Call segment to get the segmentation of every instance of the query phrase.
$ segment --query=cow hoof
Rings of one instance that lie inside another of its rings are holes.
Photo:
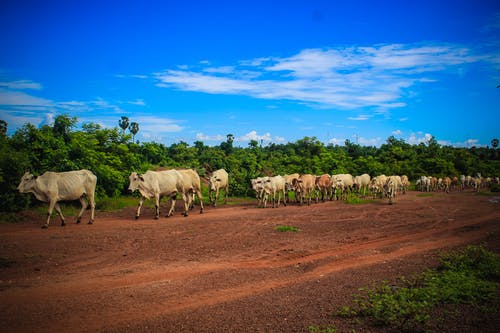
[[[79,219],[77,219],[76,224],[80,224],[81,220]]]
[[[43,224],[41,228],[44,229],[48,229],[48,225],[46,224],[44,224],[44,226]]]
[[[135,220],[138,220],[139,218],[138,214],[136,217],[135,215]]]
[[[62,222],[61,225],[63,227],[67,224],[64,222]]]
[[[90,225],[94,224],[93,223],[93,221],[91,220],[87,223]]]
[[[159,218],[159,216],[155,216],[154,219],[154,220],[158,220]]]

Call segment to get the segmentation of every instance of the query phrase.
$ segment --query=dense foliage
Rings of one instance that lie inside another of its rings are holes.
[[[251,195],[250,179],[263,175],[287,174],[296,172],[317,174],[350,173],[354,175],[367,173],[373,176],[381,174],[406,174],[412,179],[424,174],[437,176],[474,175],[479,172],[484,176],[500,176],[500,159],[495,148],[460,148],[439,145],[435,139],[414,146],[392,136],[380,147],[362,146],[346,140],[345,145],[326,145],[314,137],[307,137],[290,143],[261,145],[255,140],[250,141],[247,147],[237,147],[233,145],[234,137],[231,133],[219,146],[208,146],[198,140],[192,146],[185,142],[174,143],[168,147],[160,143],[150,142],[139,143],[132,140],[133,131],[126,133],[124,119],[116,122],[121,126],[109,129],[94,123],[83,124],[80,130],[75,130],[77,119],[66,115],[58,115],[53,126],[45,125],[39,128],[27,123],[11,136],[6,135],[6,124],[3,120],[0,135],[0,211],[11,211],[26,207],[30,203],[31,197],[17,193],[16,188],[23,173],[29,169],[34,175],[49,171],[65,171],[85,168],[94,172],[98,178],[97,198],[117,196],[126,193],[129,173],[133,171],[143,172],[149,169],[187,167],[196,169],[202,177],[219,168],[225,168],[230,173],[230,191],[232,195]]]

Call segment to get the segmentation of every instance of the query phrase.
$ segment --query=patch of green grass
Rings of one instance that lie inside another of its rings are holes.
[[[347,198],[347,199],[346,203],[351,204],[364,204],[371,203],[374,201],[370,199],[365,199],[360,197],[356,194],[349,194]]]
[[[414,278],[408,279],[402,277],[396,285],[385,282],[369,288],[361,288],[362,294],[354,295],[354,307],[343,306],[336,314],[341,317],[355,317],[364,318],[376,324],[390,327],[399,330],[418,330],[424,328],[430,319],[430,314],[433,309],[444,304],[467,304],[475,306],[479,306],[494,299],[496,294],[500,277],[500,255],[490,252],[479,246],[469,246],[463,250],[449,253],[442,255],[441,263],[438,269],[429,270]]]
[[[415,196],[419,197],[431,197],[435,194],[427,192],[422,192],[424,193],[420,193]]]
[[[115,211],[129,207],[137,206],[139,199],[131,196],[122,196],[120,197],[110,197],[102,198],[96,201],[96,209],[102,211]],[[145,202],[144,204],[146,204],[146,200]],[[150,201],[152,200],[147,200]]]
[[[275,230],[281,232],[296,232],[300,231],[300,229],[296,227],[292,226],[288,226],[282,225],[284,226],[279,226],[275,227]]]
[[[333,327],[329,326],[323,326],[311,325],[308,327],[308,331],[311,333],[336,333],[337,331],[337,329]]]

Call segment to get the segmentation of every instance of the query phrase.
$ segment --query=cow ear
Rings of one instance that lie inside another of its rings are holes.
[[[144,179],[143,175],[140,175],[138,176],[141,181],[144,181]]]
[[[222,180],[220,179],[215,179],[219,182]]]

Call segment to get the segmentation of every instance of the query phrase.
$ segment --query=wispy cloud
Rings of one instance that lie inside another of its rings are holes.
[[[202,67],[210,65],[208,61],[193,67],[170,69],[153,74],[157,81],[156,85],[160,87],[213,94],[243,95],[257,98],[279,100],[281,99],[313,104],[319,107],[350,109],[369,107],[387,109],[405,107],[408,95],[407,90],[413,88],[417,83],[424,84],[435,82],[435,78],[426,76],[479,61],[493,61],[489,57],[475,54],[471,49],[454,44],[384,44],[365,47],[352,47],[321,49],[306,49],[293,56],[282,58],[265,57],[239,61],[237,65],[228,65],[217,67]]]
[[[22,90],[27,89],[40,90],[42,89],[42,85],[36,82],[28,80],[18,80],[16,81],[4,82],[0,82],[0,87],[4,87],[9,89]]]

